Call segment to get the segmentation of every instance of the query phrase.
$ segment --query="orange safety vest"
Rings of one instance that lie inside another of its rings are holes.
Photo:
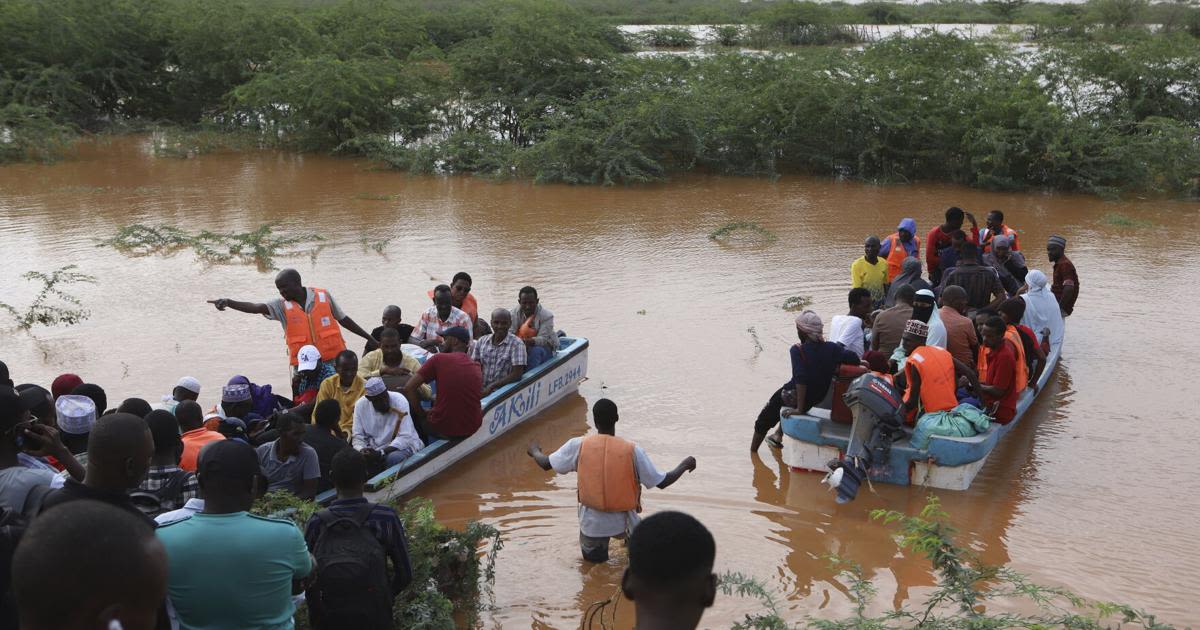
[[[292,301],[284,301],[285,334],[291,365],[298,365],[297,354],[304,345],[313,345],[318,349],[322,360],[330,361],[336,358],[337,354],[346,349],[339,324],[332,312],[328,293],[323,289],[309,287],[316,294],[312,313],[306,313],[302,305]]]
[[[947,350],[933,346],[922,346],[911,352],[905,365],[906,370],[916,370],[921,379],[920,404],[925,413],[948,411],[957,406],[955,368],[952,356]],[[911,371],[906,376],[906,384],[905,399],[911,396],[912,384]]]
[[[1005,332],[1005,339],[1013,345],[1017,357],[1015,378],[1018,392],[1022,391],[1027,385],[1029,375],[1027,366],[1025,362],[1025,355],[1022,341],[1019,333],[1014,326],[1008,325]],[[989,349],[982,344],[979,349],[977,360],[977,372],[978,380],[982,383],[988,382],[988,374],[986,357]]]
[[[640,497],[641,491],[636,474],[633,443],[614,436],[600,434],[583,437],[577,465],[578,481],[578,501],[587,507],[606,512],[641,511]]]
[[[910,256],[901,242],[897,231],[884,240],[892,242],[886,259],[887,265],[887,276],[888,284],[892,282],[896,276],[900,274],[903,261]],[[914,255],[919,257],[920,253],[920,238],[914,235],[912,241],[915,245],[917,254]]]
[[[537,335],[537,330],[532,325],[533,320],[536,315],[536,311],[535,314],[528,317],[524,321],[519,327],[517,333],[518,338],[525,340],[534,339]]]
[[[1016,231],[1010,228],[1006,224],[1002,224],[998,234],[1011,238],[1011,249],[1014,251],[1019,251],[1018,235]],[[990,252],[992,240],[996,234],[991,230],[985,228],[980,234],[980,241],[981,251],[984,253]]]

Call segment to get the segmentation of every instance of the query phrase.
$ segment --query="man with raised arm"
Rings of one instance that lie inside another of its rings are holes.
[[[208,301],[220,311],[230,308],[244,313],[259,314],[271,320],[280,322],[284,330],[290,364],[294,367],[298,364],[297,354],[305,345],[313,345],[319,350],[322,362],[332,363],[336,357],[346,346],[341,330],[341,326],[367,340],[375,340],[352,319],[342,311],[330,293],[323,289],[312,287],[304,288],[299,271],[289,268],[281,271],[275,276],[275,285],[281,297],[262,303],[244,302],[223,298]]]
[[[599,399],[593,407],[593,418],[598,434],[571,439],[551,455],[545,455],[536,441],[530,443],[527,452],[543,470],[564,474],[576,471],[578,475],[578,487],[581,552],[586,561],[598,563],[608,560],[609,538],[625,538],[640,523],[641,493],[639,483],[647,489],[654,487],[665,489],[674,483],[686,472],[696,470],[695,457],[688,456],[674,469],[667,473],[659,471],[641,448],[632,442],[615,436],[615,426],[618,420],[617,406],[609,399]]]

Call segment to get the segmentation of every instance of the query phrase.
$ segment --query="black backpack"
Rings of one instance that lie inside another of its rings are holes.
[[[152,518],[167,511],[165,506],[177,504],[182,494],[189,472],[181,469],[173,473],[166,483],[156,490],[151,491],[139,489],[130,492],[129,497],[132,503],[141,511]]]
[[[321,510],[315,514],[324,526],[312,550],[317,563],[316,580],[306,593],[312,625],[319,628],[391,629],[392,625],[392,603],[393,597],[387,572],[385,550],[365,524],[374,505],[367,502],[351,515],[340,515],[328,509]]]

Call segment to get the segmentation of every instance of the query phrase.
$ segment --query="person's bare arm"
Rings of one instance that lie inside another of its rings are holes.
[[[795,385],[795,396],[796,406],[793,413],[789,413],[786,415],[801,415],[807,411],[808,409],[805,403],[807,391],[807,385],[805,384],[799,383]]]
[[[418,372],[412,375],[404,386],[403,392],[410,400],[419,399],[418,392],[420,387],[424,382],[424,377]]]
[[[52,427],[38,423],[34,423],[25,430],[24,436],[33,448],[26,448],[29,454],[37,456],[52,456],[62,464],[70,476],[77,481],[82,482],[86,474],[86,470],[75,458],[62,442],[58,430]]]
[[[1071,316],[1074,306],[1078,296],[1078,286],[1069,280],[1063,287],[1062,293],[1062,297],[1060,301],[1060,308],[1064,316]]]
[[[1038,391],[1038,384],[1043,373],[1046,365],[1047,358],[1035,336],[1033,347],[1035,354],[1036,366],[1029,385],[1033,390],[1035,395]]]
[[[317,492],[318,486],[319,478],[309,479],[303,480],[301,489],[297,496],[303,500],[310,500],[314,498]]]
[[[979,385],[978,376],[974,368],[963,362],[957,359],[952,357],[957,377],[965,377],[971,385],[973,391],[979,391]]]
[[[534,440],[528,445],[527,452],[530,457],[534,459],[535,463],[544,471],[548,471],[552,470],[552,466],[548,457],[541,451],[540,446],[536,440]]]
[[[663,481],[656,486],[659,489],[665,489],[677,481],[685,472],[694,471],[696,468],[696,461],[694,457],[688,456],[673,470],[667,473]]]
[[[911,379],[911,395],[904,399],[903,405],[906,410],[912,410],[916,408],[920,400],[921,380],[920,373],[916,370],[912,370],[910,375],[907,377]],[[907,368],[904,370],[905,374],[910,374]]]
[[[208,300],[208,303],[212,304],[220,311],[224,311],[227,307],[240,312],[251,314],[269,315],[269,309],[267,305],[262,303],[243,302],[224,298],[213,300]]]
[[[345,316],[338,321],[343,327],[363,338],[370,341],[380,342],[363,329],[349,316]]]

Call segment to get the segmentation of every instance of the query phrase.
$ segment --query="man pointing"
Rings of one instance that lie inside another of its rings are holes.
[[[290,363],[294,369],[298,362],[297,353],[305,345],[314,345],[320,353],[321,362],[331,363],[346,346],[341,330],[341,326],[368,340],[374,339],[352,319],[344,314],[327,290],[311,287],[304,287],[299,272],[289,268],[278,272],[274,283],[281,297],[262,303],[242,302],[224,298],[208,301],[222,312],[227,308],[242,312],[262,315],[268,319],[280,322],[284,330]]]

